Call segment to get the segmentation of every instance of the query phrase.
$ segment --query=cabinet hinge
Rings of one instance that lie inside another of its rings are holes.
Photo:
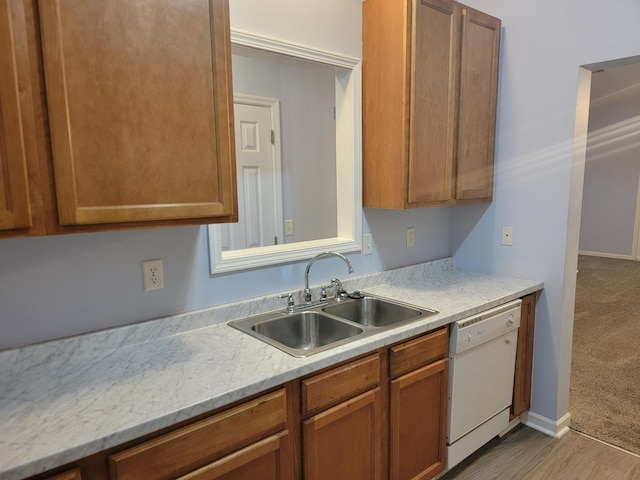
[[[271,130],[271,144],[274,145],[275,145],[275,134],[274,130]]]

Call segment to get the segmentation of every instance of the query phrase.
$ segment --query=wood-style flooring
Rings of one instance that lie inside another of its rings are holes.
[[[640,480],[640,457],[618,449],[571,430],[560,439],[555,439],[521,424],[500,440],[495,439],[438,480],[540,480],[544,479],[557,480]]]

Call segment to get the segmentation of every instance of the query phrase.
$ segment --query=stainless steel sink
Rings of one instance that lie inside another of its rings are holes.
[[[433,310],[421,309],[408,305],[368,295],[365,295],[361,298],[356,298],[344,300],[322,308],[324,312],[346,319],[364,326],[375,327],[387,327],[406,322],[410,322],[437,313]]]
[[[433,310],[420,308],[368,294],[340,300],[333,299],[318,305],[306,307],[292,313],[283,311],[272,312],[229,322],[231,326],[296,357],[304,357],[404,324],[419,320],[437,313]]]
[[[309,310],[295,313],[289,313],[267,314],[231,322],[230,325],[282,350],[294,356],[303,357],[342,344],[363,333],[364,329],[356,325],[316,310]]]

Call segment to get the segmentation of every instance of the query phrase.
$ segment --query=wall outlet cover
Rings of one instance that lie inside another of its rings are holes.
[[[143,272],[144,286],[145,291],[160,289],[164,288],[163,266],[161,259],[142,261]]]

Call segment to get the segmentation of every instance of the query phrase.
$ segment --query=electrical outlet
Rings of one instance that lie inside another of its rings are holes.
[[[415,228],[413,227],[409,227],[406,231],[406,244],[408,248],[410,247],[414,247],[415,245]]]
[[[511,246],[513,245],[513,227],[503,227],[502,232],[502,245]]]
[[[365,255],[371,255],[372,253],[372,234],[364,234],[363,237],[363,247],[362,254]]]
[[[160,289],[164,288],[163,266],[161,259],[157,259],[153,260],[142,261],[143,272],[144,286],[145,291]]]

